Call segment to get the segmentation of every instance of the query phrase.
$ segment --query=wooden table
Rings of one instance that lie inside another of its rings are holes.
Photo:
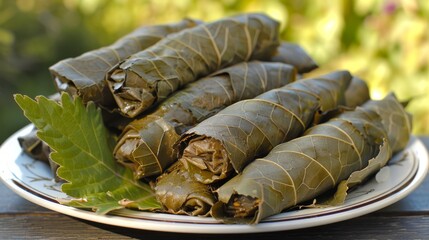
[[[18,196],[0,182],[0,239],[111,239],[215,239],[219,240],[236,239],[338,239],[429,239],[429,175],[418,189],[402,200],[386,208],[368,215],[345,221],[317,227],[290,231],[252,234],[224,235],[182,234],[139,230],[118,227],[85,221],[64,215],[44,208],[34,204]],[[426,147],[429,148],[429,137],[421,137]]]

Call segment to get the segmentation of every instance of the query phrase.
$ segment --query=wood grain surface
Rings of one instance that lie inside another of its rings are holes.
[[[216,235],[202,234],[185,234],[138,230],[134,229],[111,226],[87,221],[71,217],[43,208],[20,197],[7,188],[4,184],[0,182],[0,239],[120,239],[208,239],[225,240],[232,239],[236,240],[245,239],[348,239],[429,239],[429,177],[426,177],[425,181],[413,192],[409,196],[390,206],[376,212],[357,218],[345,221],[317,227],[288,231],[251,234],[237,234],[227,235],[220,233]],[[420,137],[428,149],[429,146],[429,137]]]

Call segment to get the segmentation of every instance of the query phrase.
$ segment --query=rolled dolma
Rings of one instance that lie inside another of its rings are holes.
[[[275,53],[271,58],[270,61],[276,62],[280,62],[289,64],[295,66],[300,74],[309,72],[312,70],[317,68],[318,66],[316,63],[301,46],[292,43],[286,42],[282,42],[280,46],[277,49]]]
[[[37,128],[33,128],[28,134],[18,137],[18,141],[21,148],[24,152],[25,153],[34,159],[49,163],[49,155],[51,151],[48,145],[41,140],[37,137]]]
[[[412,130],[412,117],[409,113],[405,111],[403,105],[399,102],[394,94],[391,93],[385,97],[383,101],[371,101],[367,102],[364,106],[377,112],[381,116],[381,120],[383,125],[386,129],[390,145],[394,154],[400,151],[405,148],[408,143],[410,134]]]
[[[23,135],[18,137],[18,142],[23,152],[32,158],[36,160],[41,161],[47,163],[50,167],[51,171],[54,176],[54,180],[58,182],[62,180],[57,176],[56,172],[59,167],[59,165],[53,161],[50,157],[51,149],[48,145],[37,136],[37,128],[33,127],[31,131],[25,135]],[[56,101],[60,101],[60,94],[57,93],[49,96],[49,98]]]
[[[50,157],[51,149],[46,143],[38,138],[37,133],[37,128],[33,128],[30,133],[22,136],[18,137],[18,141],[23,152],[32,158],[46,163],[48,164],[56,182],[62,181],[56,174],[59,165],[53,161]]]
[[[370,99],[369,93],[369,89],[365,81],[356,76],[353,76],[353,78],[349,86],[346,91],[345,96],[346,106],[349,107],[354,107],[359,106],[366,102],[366,101]]]
[[[104,81],[105,76],[108,70],[124,59],[133,54],[147,48],[160,40],[169,34],[198,25],[194,20],[186,19],[176,23],[140,27],[131,33],[121,38],[111,45],[88,52],[75,58],[69,58],[61,61],[50,67],[49,69],[53,77],[58,90],[67,92],[73,95],[80,96],[84,102],[93,101],[101,106],[109,106],[114,103],[113,98]]]
[[[328,190],[333,188],[342,181],[346,181],[353,172],[367,170],[358,180],[362,181],[384,165],[390,159],[392,152],[389,144],[399,137],[401,143],[407,143],[410,135],[410,126],[402,124],[409,122],[409,117],[393,95],[391,95],[380,101],[373,101],[353,111],[347,111],[325,123],[320,124],[311,128],[302,136],[285,143],[276,146],[267,156],[257,159],[248,165],[243,171],[216,190],[219,200],[212,208],[212,215],[216,218],[232,223],[256,223],[268,216],[273,215],[307,200],[311,200]],[[401,135],[389,135],[388,130],[393,127],[402,129]],[[378,111],[387,107],[390,111]],[[360,182],[355,180],[353,184]]]
[[[212,187],[194,180],[187,170],[183,166],[181,162],[177,161],[163,174],[157,178],[156,184],[154,188],[158,200],[163,206],[166,212],[177,214],[183,214],[196,216],[199,215],[207,216],[211,208],[216,201]]]
[[[179,88],[202,77],[206,76],[216,71],[240,62],[254,60],[268,60],[274,53],[279,45],[279,23],[264,14],[245,14],[227,18],[213,22],[199,25],[168,36],[149,48],[133,55],[109,71],[106,80],[122,115],[132,118],[159,102],[164,100]]]
[[[257,157],[265,155],[276,145],[294,138],[300,135],[310,126],[320,113],[332,110],[345,103],[344,93],[352,78],[348,71],[337,71],[317,78],[299,80],[283,87],[266,92],[253,99],[243,100],[228,107],[189,130],[182,136],[178,145],[180,160],[198,181],[208,184],[227,177],[233,171],[240,172],[244,166]]]
[[[295,80],[296,71],[292,66],[281,63],[272,63],[253,61],[240,63],[221,70],[209,76],[189,84],[183,89],[177,92],[158,106],[153,111],[139,119],[135,120],[126,126],[114,150],[114,155],[119,162],[132,169],[136,178],[148,177],[160,174],[177,159],[172,147],[183,132],[229,105],[240,100],[252,98],[266,91],[283,86]]]

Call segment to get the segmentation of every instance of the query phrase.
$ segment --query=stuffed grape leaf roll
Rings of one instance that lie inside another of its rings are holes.
[[[57,63],[49,68],[58,90],[67,92],[70,94],[80,96],[84,102],[92,101],[101,106],[108,107],[114,103],[113,98],[105,83],[104,79],[107,72],[118,63],[133,54],[147,48],[160,40],[169,34],[193,27],[198,24],[195,20],[185,19],[180,22],[158,25],[143,26],[124,36],[111,45],[87,52],[77,57],[65,59]]]
[[[253,60],[268,60],[274,53],[279,45],[279,23],[265,14],[244,14],[199,25],[168,36],[149,48],[133,55],[109,71],[106,80],[122,115],[133,118],[155,104],[164,100],[178,89],[189,83],[214,72],[237,63]]]
[[[357,76],[353,76],[353,78],[347,90],[346,89],[345,98],[346,106],[351,108],[362,105],[363,104],[368,100],[370,99],[369,93],[369,89],[365,81]]]
[[[183,214],[195,216],[205,216],[209,215],[210,209],[216,201],[212,186],[196,181],[194,179],[180,161],[177,161],[163,174],[156,179],[155,192],[157,199],[162,205],[165,211],[174,214]]]
[[[300,74],[309,72],[312,70],[317,68],[318,66],[316,63],[300,45],[295,44],[287,42],[282,42],[280,46],[279,46],[274,54],[269,61],[276,62],[280,62],[289,64],[294,66]]]

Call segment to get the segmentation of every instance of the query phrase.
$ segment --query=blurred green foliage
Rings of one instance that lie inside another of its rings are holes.
[[[378,99],[393,90],[401,100],[413,99],[406,109],[414,115],[414,134],[429,134],[429,48],[429,1],[421,0],[386,0],[344,1],[340,0],[326,1],[279,0],[249,0],[245,1],[233,0],[214,1],[202,0],[157,0],[151,1],[111,0],[0,0],[0,142],[28,122],[13,101],[12,93],[22,93],[33,97],[37,95],[50,95],[56,91],[47,68],[62,59],[79,55],[89,50],[110,44],[121,36],[142,25],[170,22],[189,17],[208,21],[243,12],[264,12],[281,22],[282,39],[302,45],[319,64],[321,68],[309,75],[317,74],[335,69],[347,69],[365,79],[370,86],[372,97]]]

